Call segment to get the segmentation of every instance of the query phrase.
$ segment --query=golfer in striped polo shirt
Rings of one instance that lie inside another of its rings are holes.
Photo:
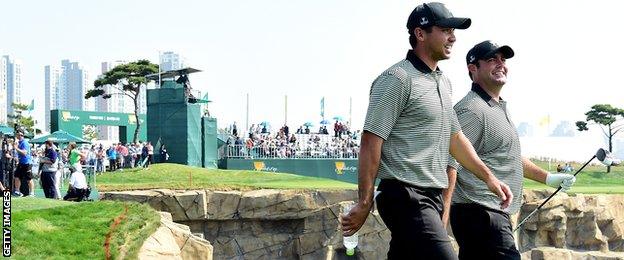
[[[510,186],[514,198],[509,208],[504,210],[500,210],[498,196],[489,191],[487,186],[464,167],[451,163],[448,169],[450,184],[449,189],[445,191],[445,204],[448,208],[451,193],[452,199],[450,218],[454,235],[460,247],[459,259],[520,259],[520,255],[515,246],[509,214],[514,214],[520,209],[522,198],[522,182],[524,177],[543,183],[556,188],[560,186],[565,191],[575,182],[575,176],[567,174],[551,174],[521,156],[520,144],[516,129],[510,118],[507,108],[507,102],[500,97],[500,92],[507,79],[506,59],[514,57],[514,51],[508,46],[499,46],[489,41],[485,41],[476,45],[467,53],[466,60],[469,74],[473,82],[471,91],[454,106],[462,131],[471,142],[479,156],[499,179]],[[448,209],[444,214],[444,220],[448,219]],[[455,178],[456,182],[454,194],[453,185]]]
[[[453,30],[469,28],[471,21],[467,18],[456,18],[442,3],[428,3],[417,6],[410,15],[407,23],[412,49],[407,53],[407,57],[383,72],[372,84],[359,157],[359,202],[349,213],[341,218],[344,235],[348,236],[354,233],[362,226],[372,207],[375,178],[381,179],[378,189],[380,193],[376,198],[378,211],[392,235],[388,255],[388,259],[457,259],[442,223],[442,189],[449,187],[446,172],[449,151],[459,161],[478,176],[490,190],[499,196],[499,207],[506,207],[513,198],[508,186],[498,180],[478,157],[469,141],[462,133],[452,106],[450,81],[437,66],[438,61],[450,58],[451,50],[456,38]]]

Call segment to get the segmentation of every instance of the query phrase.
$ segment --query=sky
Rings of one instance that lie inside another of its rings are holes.
[[[353,128],[360,129],[363,125],[371,82],[385,69],[404,58],[409,48],[406,19],[419,1],[325,0],[306,1],[294,0],[185,1],[94,1],[61,0],[57,1],[6,1],[1,4],[0,29],[0,53],[22,60],[23,68],[24,101],[36,100],[35,117],[43,123],[44,65],[59,65],[62,58],[77,61],[89,72],[92,82],[100,72],[100,63],[106,61],[148,59],[156,63],[159,51],[174,51],[186,57],[187,65],[203,71],[190,76],[193,88],[209,94],[211,115],[217,117],[220,128],[236,121],[239,128],[246,125],[246,94],[250,94],[249,124],[268,121],[276,128],[286,120],[292,129],[306,121],[320,122],[320,99],[325,96],[325,117],[330,119],[335,116],[351,119]],[[472,1],[443,1],[455,16],[472,18],[472,26],[466,30],[457,30],[451,59],[439,62],[439,66],[451,80],[454,90],[453,100],[458,101],[470,90],[470,82],[465,65],[465,54],[476,43],[487,40],[511,46],[517,55],[507,62],[509,68],[508,81],[500,95],[508,101],[508,108],[516,125],[523,121],[536,124],[546,116],[550,115],[553,130],[557,121],[585,120],[584,114],[593,104],[605,103],[624,108],[621,87],[621,63],[624,57],[624,48],[619,47],[621,35],[621,5],[616,1],[503,1],[476,0]],[[288,105],[285,117],[285,95]]]

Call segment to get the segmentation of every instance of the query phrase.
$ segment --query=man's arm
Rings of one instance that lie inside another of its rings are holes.
[[[456,179],[457,177],[457,173],[456,169],[450,166],[447,166],[447,170],[446,170],[448,178],[448,188],[443,190],[443,203],[444,207],[443,212],[442,219],[444,227],[447,228],[450,214],[450,209],[452,196],[455,188]]]
[[[379,166],[381,154],[381,148],[383,143],[383,139],[376,135],[366,131],[365,130],[362,136],[358,167],[358,195],[359,199],[357,204],[353,208],[347,215],[341,217],[341,222],[343,235],[350,236],[359,230],[364,223],[372,207],[373,203],[374,185]]]
[[[14,143],[14,148],[18,153],[22,155],[26,155],[26,153],[27,153],[25,149],[21,150],[23,149],[20,149],[17,143]]]
[[[509,187],[504,183],[500,181],[493,175],[488,167],[480,160],[471,143],[464,135],[461,131],[459,131],[451,136],[450,145],[450,153],[459,163],[481,180],[485,182],[489,189],[494,193],[502,200],[501,204],[501,208],[507,208],[510,204],[513,198],[513,195]]]
[[[546,179],[548,174],[548,172],[540,168],[528,159],[522,156],[523,172],[524,177],[541,183],[546,183]]]
[[[570,189],[573,184],[575,183],[576,179],[574,175],[568,174],[550,173],[540,168],[528,159],[523,157],[522,159],[523,167],[523,173],[524,177],[545,184],[554,188],[558,188],[561,187],[564,192]]]

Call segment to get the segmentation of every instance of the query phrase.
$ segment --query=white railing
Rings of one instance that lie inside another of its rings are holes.
[[[250,159],[265,158],[278,159],[311,158],[346,158],[357,159],[359,151],[359,147],[343,148],[334,148],[328,147],[321,149],[314,149],[310,147],[303,149],[296,148],[292,146],[273,146],[265,145],[260,147],[256,146],[249,148],[244,145],[229,145],[225,147],[226,158],[241,158]]]

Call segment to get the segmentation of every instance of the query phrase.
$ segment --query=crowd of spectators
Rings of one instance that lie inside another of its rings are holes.
[[[0,173],[0,189],[9,186],[10,171],[19,172],[23,164],[28,164],[28,176],[20,174],[13,178],[25,178],[29,187],[28,195],[34,196],[32,192],[33,179],[38,179],[46,197],[60,199],[61,192],[59,188],[61,179],[70,179],[69,191],[76,192],[85,189],[80,174],[89,173],[100,173],[108,170],[112,172],[126,168],[147,167],[154,162],[154,146],[149,142],[141,142],[125,144],[119,143],[108,145],[101,144],[87,145],[66,144],[59,147],[50,140],[41,145],[25,143],[26,147],[22,147],[22,140],[19,147],[5,138],[1,150]],[[164,144],[160,148],[159,162],[165,162],[170,158]],[[23,196],[18,183],[22,180],[16,180],[14,196]],[[27,151],[28,156],[22,155],[23,151]]]
[[[299,127],[295,133],[292,133],[287,125],[282,126],[279,130],[273,133],[267,124],[252,125],[247,133],[243,136],[239,136],[239,132],[235,125],[230,128],[229,135],[227,142],[226,157],[235,158],[357,158],[359,151],[360,131],[351,132],[347,125],[337,121],[334,125],[333,136],[329,134],[326,125],[322,125],[316,133],[310,132],[309,126],[303,125]]]

